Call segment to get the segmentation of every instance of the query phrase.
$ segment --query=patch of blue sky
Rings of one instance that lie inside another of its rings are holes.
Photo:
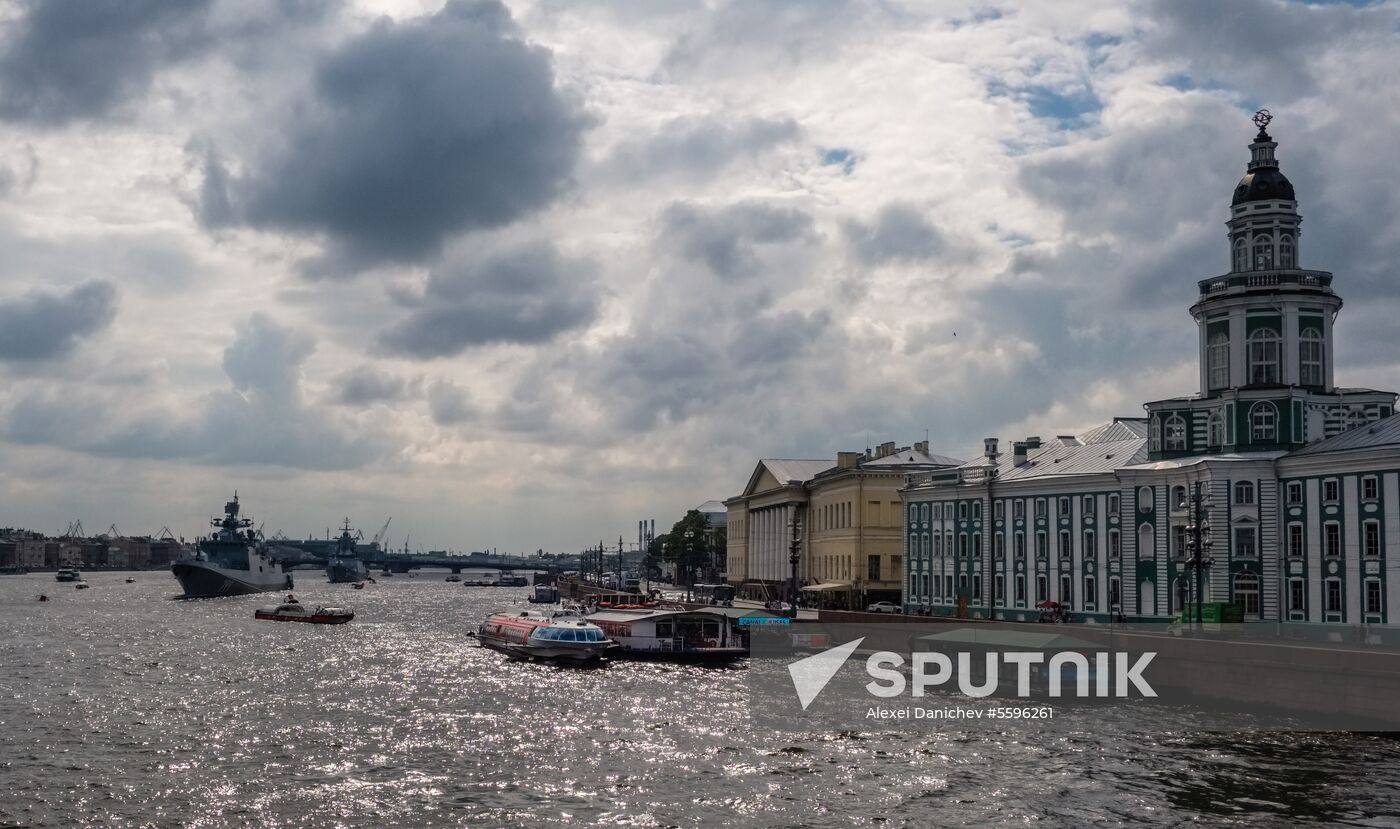
[[[857,160],[855,155],[850,149],[839,147],[834,147],[822,150],[821,161],[822,166],[839,166],[844,174],[849,174],[853,169]]]

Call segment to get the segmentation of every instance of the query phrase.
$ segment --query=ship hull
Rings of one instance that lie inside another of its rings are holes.
[[[179,582],[186,598],[201,598],[252,594],[292,589],[294,584],[290,575],[276,570],[262,573],[222,568],[209,562],[193,561],[179,561],[172,564],[172,573]]]
[[[356,583],[364,581],[368,574],[368,570],[363,563],[354,560],[348,561],[341,560],[332,562],[327,568],[327,578],[330,583]]]

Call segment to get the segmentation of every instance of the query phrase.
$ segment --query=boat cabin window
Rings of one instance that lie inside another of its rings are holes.
[[[656,627],[656,638],[672,638],[674,634],[672,622],[667,621],[663,622],[657,622]]]

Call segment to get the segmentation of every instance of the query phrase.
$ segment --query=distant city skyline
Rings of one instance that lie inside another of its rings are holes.
[[[1197,345],[1187,313],[1199,279],[1228,271],[1224,219],[1255,109],[1266,106],[1305,219],[1308,265],[1336,273],[1347,303],[1336,341],[1336,384],[1400,388],[1400,366],[1389,351],[1399,314],[1400,192],[1385,175],[1400,111],[1393,78],[1400,17],[1396,3],[1174,2],[1025,4],[803,3],[303,2],[212,0],[111,5],[56,1],[0,3],[0,524],[57,533],[77,518],[92,532],[199,534],[235,490],[267,533],[320,534],[347,517],[369,537],[392,515],[389,543],[428,549],[562,551],[634,537],[641,518],[665,532],[688,508],[739,494],[758,457],[828,459],[891,441],[970,460],[984,438],[1075,433],[1197,384]]]

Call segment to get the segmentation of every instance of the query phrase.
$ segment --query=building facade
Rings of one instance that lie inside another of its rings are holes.
[[[789,460],[767,459],[760,461],[743,493],[724,502],[728,510],[728,581],[745,597],[768,599],[785,598],[792,572],[792,554],[795,522],[798,547],[798,581],[807,603],[831,607],[853,607],[864,601],[899,600],[903,569],[901,489],[908,473],[955,467],[961,461],[929,453],[926,441],[903,447],[888,441],[870,452],[838,452],[834,463],[829,460]]]
[[[1145,404],[1147,418],[1122,418],[1083,435],[1016,441],[1008,457],[990,437],[981,460],[954,469],[910,476],[904,489],[905,608],[986,618],[1034,619],[1044,603],[1057,603],[1084,620],[1167,620],[1195,600],[1235,604],[1247,620],[1383,625],[1400,609],[1400,584],[1389,576],[1400,563],[1400,426],[1393,392],[1335,386],[1333,375],[1333,325],[1342,306],[1331,272],[1302,268],[1300,214],[1292,185],[1280,171],[1266,115],[1261,112],[1245,175],[1234,190],[1227,229],[1229,272],[1198,281],[1196,302],[1189,308],[1199,333],[1199,392]],[[1204,555],[1192,555],[1198,538]]]

